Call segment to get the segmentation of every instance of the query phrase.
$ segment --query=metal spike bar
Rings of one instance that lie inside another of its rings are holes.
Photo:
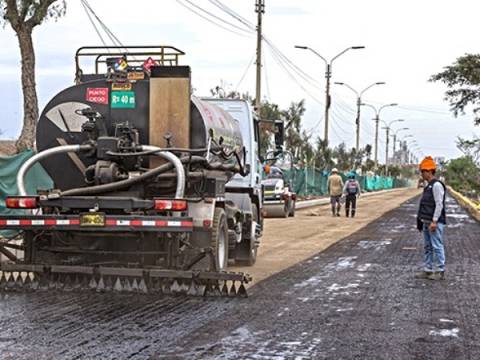
[[[0,288],[3,289],[6,287],[7,281],[5,274],[6,273],[2,271],[0,277]]]
[[[132,282],[132,283],[131,287],[133,292],[138,292],[139,289],[138,284],[137,278],[134,278]]]
[[[171,284],[171,291],[173,294],[177,294],[181,292],[181,288],[177,280],[176,279],[173,282],[172,286]]]
[[[58,274],[55,288],[58,290],[62,290],[64,288],[65,284],[65,275],[61,274]]]
[[[76,290],[80,289],[82,286],[83,279],[83,275],[77,274],[76,273],[73,279],[72,288]]]
[[[113,280],[111,276],[105,276],[104,282],[105,286],[105,291],[112,291],[113,289]]]
[[[180,288],[180,292],[186,294],[188,291],[190,286],[189,286],[191,281],[189,280],[180,280],[180,284],[179,282]]]
[[[164,294],[170,294],[172,293],[171,288],[171,283],[169,281],[165,280],[163,280],[161,286],[163,295]]]
[[[97,292],[101,292],[105,291],[105,285],[104,281],[103,276],[100,276],[96,289]]]
[[[120,279],[120,277],[117,277],[114,284],[113,289],[115,291],[122,292],[123,290],[123,285]]]
[[[228,295],[231,297],[236,297],[237,295],[237,290],[235,286],[235,281],[232,281],[232,285],[231,287]]]
[[[68,273],[64,278],[63,280],[64,288],[65,291],[72,291],[73,289],[71,276]]]
[[[199,291],[199,287],[197,285],[195,280],[192,280],[190,283],[190,285],[188,291],[187,290],[187,295],[192,296],[198,296],[200,295]]]
[[[142,278],[139,283],[139,291],[143,293],[148,293],[148,289],[145,281],[144,278]]]
[[[31,290],[32,288],[32,281],[29,274],[27,273],[23,281],[23,289],[27,290]]]
[[[205,286],[205,290],[204,291],[203,296],[213,296],[213,289],[212,285],[210,281],[206,281],[208,282],[203,286]]]
[[[221,290],[222,296],[228,296],[229,292],[227,284],[227,281],[225,281],[223,286]]]
[[[246,289],[243,282],[242,282],[237,292],[237,295],[241,297],[247,298],[248,296]]]
[[[98,285],[98,284],[94,276],[92,276],[89,283],[89,287],[92,289],[96,289]]]
[[[39,289],[40,284],[39,279],[40,281],[40,277],[37,273],[33,272],[31,274],[31,289],[34,290],[34,291]]]
[[[130,283],[130,279],[127,277],[123,279],[123,290],[126,292],[132,292],[132,288]]]
[[[49,276],[46,274],[42,272],[43,273],[38,272],[36,277],[37,277],[39,284],[39,290],[48,290],[49,288]]]
[[[6,289],[14,289],[15,285],[15,281],[13,273],[7,272],[7,278]]]
[[[220,291],[220,286],[218,281],[215,281],[213,287],[213,295],[218,297],[222,296],[221,289]]]

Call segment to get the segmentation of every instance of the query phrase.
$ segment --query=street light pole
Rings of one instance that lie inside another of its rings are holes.
[[[389,133],[391,129],[392,124],[396,122],[402,122],[406,120],[400,119],[396,119],[398,120],[394,120],[388,123],[382,120],[382,121],[385,125],[386,133],[386,152],[385,157],[386,155],[385,164],[385,176],[388,176],[388,166],[389,144],[389,140],[390,136]]]
[[[333,61],[337,59],[337,58],[345,53],[350,50],[364,49],[364,46],[352,46],[345,49],[339,53],[335,56],[329,61],[312,48],[305,46],[295,45],[295,49],[296,48],[304,50],[309,50],[312,52],[324,61],[326,67],[325,76],[326,80],[325,103],[325,112],[324,116],[325,122],[324,139],[328,145],[329,133],[329,109],[331,104],[330,87],[330,81],[332,72],[331,70]]]
[[[382,106],[378,109],[374,106],[369,104],[363,103],[360,105],[367,106],[373,109],[375,113],[375,116],[374,120],[376,124],[375,133],[375,152],[374,156],[375,168],[378,168],[378,143],[379,135],[378,137],[379,130],[380,114],[382,110],[383,109],[387,107],[397,106],[399,104],[395,103],[387,104]]]
[[[409,128],[401,128],[396,130],[393,135],[394,140],[393,143],[393,154],[394,164],[395,162],[396,145],[397,136],[398,132],[406,130],[409,130]]]
[[[356,125],[356,148],[357,152],[359,151],[360,147],[360,112],[362,100],[361,99],[363,94],[369,89],[376,85],[383,85],[387,83],[383,82],[376,82],[370,85],[361,91],[359,92],[354,89],[354,88],[347,84],[342,82],[335,82],[335,84],[344,86],[351,90],[356,94],[357,100],[357,110],[355,123]]]

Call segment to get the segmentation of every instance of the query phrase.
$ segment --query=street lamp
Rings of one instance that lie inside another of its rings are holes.
[[[326,80],[326,90],[325,113],[325,122],[324,139],[328,145],[328,134],[329,114],[329,110],[331,102],[330,93],[330,81],[332,70],[332,62],[345,53],[350,50],[356,50],[366,48],[363,46],[352,46],[345,49],[336,55],[328,61],[328,60],[313,49],[309,47],[305,46],[295,45],[295,48],[305,50],[309,50],[312,52],[324,61],[326,68],[325,74]]]
[[[406,120],[402,119],[396,119],[398,120],[394,120],[388,123],[382,120],[381,120],[384,125],[385,123],[385,128],[382,128],[386,130],[386,155],[385,164],[385,174],[387,177],[388,173],[388,162],[389,144],[390,138],[389,133],[391,129],[391,125],[394,123],[399,122],[403,122]]]
[[[360,139],[359,141],[360,133],[360,117],[361,99],[362,95],[369,89],[376,85],[384,85],[387,83],[383,82],[376,82],[370,85],[361,91],[359,92],[354,89],[354,88],[347,84],[342,82],[335,82],[335,84],[339,85],[344,86],[351,90],[356,94],[357,98],[357,104],[356,127],[356,149],[358,153],[360,146]]]
[[[394,163],[396,163],[395,158],[396,160],[396,150],[397,134],[401,131],[409,130],[409,128],[405,127],[406,128],[402,128],[395,130],[392,136],[393,136],[393,159]]]
[[[378,137],[379,123],[380,119],[379,117],[382,110],[383,109],[387,107],[391,107],[399,105],[396,103],[392,103],[381,106],[378,110],[375,106],[369,104],[363,103],[361,103],[361,106],[367,106],[373,109],[375,113],[376,128],[375,131],[375,155],[374,159],[376,169],[378,166]]]

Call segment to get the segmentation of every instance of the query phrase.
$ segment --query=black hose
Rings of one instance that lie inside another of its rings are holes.
[[[174,167],[172,163],[167,163],[162,165],[148,171],[137,177],[132,178],[112,183],[99,185],[90,187],[70,189],[61,193],[61,196],[75,196],[82,195],[84,196],[97,194],[101,193],[110,192],[128,187],[146,180],[157,175],[161,174],[173,169]],[[188,156],[180,159],[181,163],[196,162],[202,162],[206,161],[204,157],[194,156],[192,157]]]
[[[161,151],[179,152],[192,153],[200,153],[205,152],[209,149],[205,148],[194,149],[180,148],[163,148],[160,150],[153,150],[137,152],[120,153],[120,152],[107,151],[106,155],[123,157],[132,156],[140,156],[153,155]]]

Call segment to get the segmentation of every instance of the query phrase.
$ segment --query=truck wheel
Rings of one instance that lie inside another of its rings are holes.
[[[227,269],[228,257],[228,228],[226,216],[224,209],[220,208],[215,208],[215,209],[212,227],[211,239],[210,243],[213,250],[213,254],[215,259],[215,263],[217,270],[221,271]]]
[[[244,244],[241,245],[246,246],[247,246],[249,252],[248,255],[248,259],[240,260],[236,260],[236,265],[245,266],[253,266],[256,262],[257,257],[257,253],[256,238],[248,239],[248,243]],[[252,218],[257,224],[259,223],[258,212],[257,208],[255,204],[252,204]]]
[[[291,204],[290,214],[288,214],[292,217],[296,216],[295,215],[295,209],[296,201],[292,201]]]
[[[288,218],[290,214],[291,210],[291,201],[289,200],[285,200],[283,214],[282,214],[284,218]]]

